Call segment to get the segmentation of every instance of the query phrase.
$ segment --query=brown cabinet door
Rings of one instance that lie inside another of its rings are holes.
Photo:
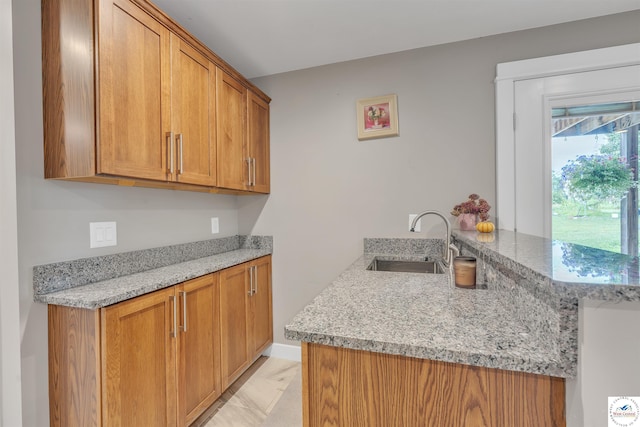
[[[243,190],[247,188],[248,182],[248,169],[251,165],[248,159],[248,154],[246,146],[246,116],[247,112],[246,105],[246,88],[224,71],[217,69],[217,83],[216,88],[217,100],[216,104],[217,118],[217,186],[225,188]]]
[[[102,418],[104,426],[167,426],[176,424],[176,384],[174,327],[176,302],[173,287],[119,303],[105,308],[101,310],[102,392]]]
[[[218,274],[216,273],[194,279],[179,285],[176,289],[176,294],[178,298],[178,331],[178,410],[180,421],[179,425],[189,425],[200,415],[220,396],[221,392],[219,348],[219,287]]]
[[[99,4],[98,69],[98,142],[97,173],[156,180],[167,180],[167,150],[170,128],[170,42],[169,31],[149,15],[127,0],[100,0]]]
[[[257,96],[249,90],[248,95],[248,137],[249,157],[251,158],[252,178],[251,190],[256,192],[265,193],[269,193],[270,189],[270,160],[269,145],[270,141],[269,116],[269,104]]]
[[[173,33],[171,37],[172,61],[171,111],[172,119],[173,143],[169,155],[171,161],[172,149],[174,154],[173,179],[180,182],[211,186],[216,185],[215,102],[216,68],[209,60]]]
[[[250,357],[248,345],[248,321],[247,317],[249,301],[248,269],[245,263],[238,266],[220,271],[220,313],[221,347],[221,366],[222,386],[224,390],[240,375],[250,362]]]
[[[271,276],[271,257],[267,256],[255,261],[251,264],[254,268],[253,279],[253,287],[254,291],[251,297],[250,334],[250,353],[253,357],[257,357],[273,340]]]

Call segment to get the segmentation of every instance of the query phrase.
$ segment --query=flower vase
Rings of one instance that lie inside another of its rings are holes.
[[[471,231],[475,229],[477,222],[477,215],[469,213],[461,213],[457,218],[458,223],[460,230]]]

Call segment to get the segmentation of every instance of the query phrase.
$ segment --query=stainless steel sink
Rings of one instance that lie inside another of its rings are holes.
[[[435,261],[417,261],[395,260],[390,260],[374,259],[367,268],[367,270],[376,271],[399,272],[422,273],[441,274],[445,272],[445,270],[439,262]]]

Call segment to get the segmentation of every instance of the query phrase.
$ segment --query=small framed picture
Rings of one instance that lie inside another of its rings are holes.
[[[395,136],[399,134],[397,107],[397,96],[393,94],[383,96],[361,99],[356,102],[358,137],[359,140]]]

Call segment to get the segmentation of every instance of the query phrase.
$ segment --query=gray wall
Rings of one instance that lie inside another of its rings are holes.
[[[14,0],[14,43],[19,265],[23,414],[25,426],[48,426],[46,307],[32,302],[31,268],[37,264],[211,238],[209,217],[220,216],[222,236],[251,232],[274,235],[274,319],[276,342],[285,343],[282,332],[285,322],[362,252],[362,237],[407,235],[408,214],[431,208],[446,211],[473,191],[495,202],[493,82],[495,63],[640,41],[636,26],[640,16],[638,12],[389,55],[257,79],[255,83],[272,97],[272,195],[239,197],[49,181],[43,181],[41,87],[40,0]],[[360,142],[356,138],[354,103],[356,99],[390,93],[398,94],[401,137]],[[118,247],[95,250],[88,249],[88,222],[114,220],[118,222]],[[429,230],[434,223],[422,224]]]
[[[32,302],[32,266],[59,261],[234,235],[238,232],[237,196],[220,195],[69,182],[47,181],[43,180],[43,132],[42,125],[40,0],[17,0],[13,2],[16,135],[20,313],[22,333],[21,354],[22,358],[23,422],[25,426],[48,426],[47,357],[47,331],[46,306]],[[118,229],[118,247],[89,249],[89,221],[116,221]],[[210,217],[220,217],[220,235],[211,235]]]
[[[296,312],[362,252],[362,237],[411,236],[407,231],[408,215],[428,208],[447,212],[474,191],[495,205],[495,177],[494,80],[496,63],[640,42],[639,11],[409,51],[259,78],[253,81],[273,98],[271,109],[272,194],[264,205],[252,199],[239,200],[242,233],[266,233],[274,235],[274,324],[276,341],[284,343],[283,326]],[[355,100],[390,93],[398,94],[400,137],[363,141],[357,141],[355,109]],[[441,228],[432,231],[426,223],[427,235],[439,236]]]
[[[283,329],[289,319],[317,294],[338,274],[361,254],[363,237],[411,236],[406,230],[409,214],[430,208],[446,212],[472,192],[479,193],[495,206],[495,177],[494,80],[496,63],[640,42],[640,10],[629,13],[416,50],[259,78],[254,81],[273,98],[271,109],[272,193],[268,201],[240,200],[240,228],[243,233],[272,234],[274,238],[274,329],[276,342],[288,344],[283,335]],[[598,351],[599,331],[586,331],[591,346],[580,346],[581,358],[586,353],[579,378],[567,383],[567,417],[569,427],[597,427],[606,422],[606,395],[591,372],[610,370],[610,354]],[[355,103],[357,99],[388,93],[398,94],[400,137],[358,142],[356,131]],[[423,235],[438,237],[443,229],[432,224],[423,224]],[[582,324],[592,324],[604,318],[590,309]],[[621,349],[630,364],[637,353],[632,344]],[[623,313],[607,314],[608,324],[619,325]],[[626,384],[614,384],[606,390],[625,394]]]
[[[11,29],[12,25],[11,0],[0,0],[0,27],[6,31],[0,39],[0,57],[5,59],[0,65],[0,119],[0,127],[3,131],[3,137],[0,141],[0,270],[2,277],[0,284],[0,426],[22,426],[21,407],[20,355],[18,350],[20,345],[20,324],[19,301],[16,186],[14,112],[13,97],[13,50]]]

